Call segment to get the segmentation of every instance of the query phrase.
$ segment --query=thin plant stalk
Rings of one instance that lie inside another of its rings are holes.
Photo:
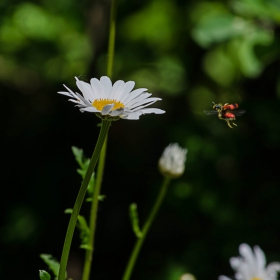
[[[106,153],[107,141],[107,137],[106,139],[103,146],[98,163],[97,173],[92,200],[91,205],[90,217],[89,222],[89,240],[88,245],[89,249],[86,249],[85,260],[83,270],[83,275],[82,280],[88,280],[90,276],[91,269],[92,257],[94,249],[94,242],[96,223],[97,216],[97,212],[101,187],[102,181],[105,162]]]
[[[107,72],[107,76],[110,78],[112,78],[113,68],[114,57],[115,43],[116,25],[116,21],[117,9],[118,0],[112,0],[110,16],[109,34],[108,51],[108,57]]]
[[[129,280],[131,276],[134,267],[138,256],[144,241],[153,221],[154,221],[156,215],[161,205],[167,191],[170,180],[170,178],[165,178],[162,185],[159,193],[151,211],[143,227],[142,233],[142,237],[138,238],[135,244],[128,263],[125,270],[122,280]]]
[[[58,280],[65,280],[66,273],[66,269],[71,245],[74,232],[77,220],[85,195],[87,191],[88,185],[97,162],[99,158],[101,150],[106,139],[111,122],[110,120],[102,120],[101,128],[97,142],[91,159],[89,165],[88,169],[86,173],[78,194],[71,215],[66,234],[59,269]]]
[[[101,187],[104,170],[105,161],[107,144],[107,137],[102,149],[98,163],[97,173],[96,178],[95,186],[92,200],[91,204],[91,208],[89,222],[89,242],[88,244],[90,249],[86,250],[84,266],[83,271],[83,275],[82,280],[89,280],[91,269],[93,250],[94,252],[94,243],[96,224],[98,204],[99,202],[98,198],[99,198]],[[116,23],[117,5],[117,0],[112,0],[110,16],[109,34],[108,51],[107,77],[112,78],[113,68],[114,55],[115,45]]]

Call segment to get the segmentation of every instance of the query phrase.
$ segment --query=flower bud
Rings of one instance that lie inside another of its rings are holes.
[[[180,280],[196,280],[196,278],[191,274],[187,273],[183,275],[180,277]]]
[[[159,161],[159,169],[163,176],[170,178],[176,178],[180,176],[184,173],[185,165],[187,150],[182,148],[176,143],[172,143],[167,146],[164,151]]]

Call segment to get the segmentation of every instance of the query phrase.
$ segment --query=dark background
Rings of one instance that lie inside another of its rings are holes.
[[[120,279],[135,240],[128,217],[128,205],[135,201],[138,205],[140,221],[144,221],[162,182],[161,176],[157,170],[157,162],[164,148],[171,142],[177,142],[188,149],[185,175],[172,182],[165,200],[145,242],[131,279],[149,279],[176,280],[185,272],[193,273],[198,279],[215,279],[222,274],[232,276],[233,272],[228,262],[230,257],[238,255],[238,245],[245,242],[252,246],[257,244],[265,251],[268,261],[280,261],[279,177],[280,95],[279,57],[280,53],[280,2],[276,0],[256,1],[245,0],[219,1],[148,0],[137,2],[121,0],[118,7],[116,46],[113,80],[135,80],[137,88],[144,87],[162,100],[153,106],[167,111],[165,115],[144,115],[137,121],[120,120],[114,123],[110,130],[104,182],[102,192],[107,198],[100,205],[92,274],[92,279]],[[81,114],[65,96],[57,94],[66,85],[76,91],[74,75],[87,82],[93,77],[99,78],[106,73],[106,58],[110,1],[72,1],[66,0],[16,1],[1,0],[0,5],[0,76],[2,164],[1,175],[0,279],[38,279],[38,269],[48,269],[38,254],[49,253],[59,260],[69,218],[63,211],[73,206],[82,179],[76,172],[77,166],[71,151],[71,146],[83,148],[87,157],[91,156],[98,134],[98,118],[92,113]],[[247,113],[236,120],[238,126],[231,129],[216,117],[203,115],[203,110],[211,110],[211,101],[237,103]],[[79,236],[75,234],[70,257],[69,276],[79,280],[85,251],[79,247]],[[90,206],[86,203],[81,211],[86,216]]]

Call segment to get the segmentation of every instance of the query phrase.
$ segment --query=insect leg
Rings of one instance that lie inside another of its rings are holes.
[[[226,120],[227,123],[230,128],[234,128],[230,125],[230,121],[228,120]]]
[[[224,118],[222,116],[222,112],[220,111],[218,111],[218,118],[222,120],[224,120]]]

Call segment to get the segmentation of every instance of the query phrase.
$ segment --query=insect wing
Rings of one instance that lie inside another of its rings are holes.
[[[211,111],[206,110],[202,111],[207,115],[218,114],[218,111],[214,110],[209,110]]]
[[[234,112],[231,112],[236,116],[240,116],[242,115],[247,111],[243,110],[234,110]]]

